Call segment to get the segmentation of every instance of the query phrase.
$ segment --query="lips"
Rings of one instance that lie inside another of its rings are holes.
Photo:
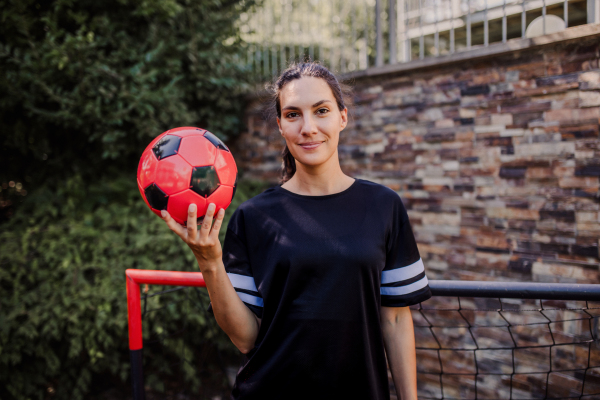
[[[306,142],[308,143],[303,143],[299,144],[303,149],[308,150],[316,149],[317,147],[323,143],[324,142]]]

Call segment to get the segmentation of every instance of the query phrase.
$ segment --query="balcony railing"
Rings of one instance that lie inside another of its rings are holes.
[[[264,0],[262,4],[250,13],[241,15],[239,23],[243,38],[247,44],[245,61],[259,79],[266,79],[277,74],[292,61],[309,59],[318,60],[338,73],[362,70],[375,66],[409,62],[413,60],[446,55],[516,39],[556,32],[573,26],[600,22],[600,6],[597,0],[348,0]]]

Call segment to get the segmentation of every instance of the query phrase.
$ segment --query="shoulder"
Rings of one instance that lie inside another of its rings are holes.
[[[407,211],[398,193],[387,186],[373,182],[364,180],[359,180],[360,188],[364,196],[368,196],[368,202],[373,205],[376,213],[380,219],[392,223],[392,221],[399,221],[404,222],[408,220],[408,216]]]
[[[381,184],[362,179],[358,179],[357,181],[359,189],[363,194],[369,196],[371,200],[379,205],[402,205],[402,202],[398,193],[386,186]]]
[[[281,195],[277,187],[271,187],[263,192],[241,203],[234,212],[231,218],[232,221],[239,221],[243,223],[244,220],[253,219],[271,211],[273,208],[280,200]]]
[[[241,203],[235,210],[227,222],[227,232],[233,232],[238,237],[245,237],[246,226],[257,226],[253,223],[256,218],[257,210],[268,209],[268,205],[265,204],[269,202],[270,193],[275,190],[272,188],[266,190],[262,193]]]
[[[237,211],[244,213],[251,213],[257,211],[268,209],[279,201],[280,201],[281,193],[276,186],[265,190],[265,191],[245,201],[238,207]]]

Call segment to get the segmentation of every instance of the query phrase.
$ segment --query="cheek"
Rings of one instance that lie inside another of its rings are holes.
[[[297,124],[294,123],[289,121],[284,120],[280,122],[281,132],[284,137],[297,134]]]
[[[330,149],[332,152],[336,150],[339,144],[339,134],[336,134],[330,138]]]
[[[327,122],[322,128],[323,131],[326,132],[328,137],[329,137],[330,141],[334,141],[336,144],[339,138],[340,130],[340,128],[339,121],[335,120],[332,121],[327,121]]]

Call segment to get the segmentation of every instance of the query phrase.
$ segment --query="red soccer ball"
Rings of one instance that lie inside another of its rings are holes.
[[[216,211],[227,208],[235,195],[237,180],[237,169],[235,161],[229,149],[217,136],[205,130],[193,127],[181,127],[166,131],[154,139],[143,152],[138,166],[137,181],[140,192],[145,202],[152,211],[160,217],[160,210],[166,210],[179,224],[186,225],[188,206],[194,202],[197,206],[198,223],[201,222],[209,204],[214,202],[217,207]]]

